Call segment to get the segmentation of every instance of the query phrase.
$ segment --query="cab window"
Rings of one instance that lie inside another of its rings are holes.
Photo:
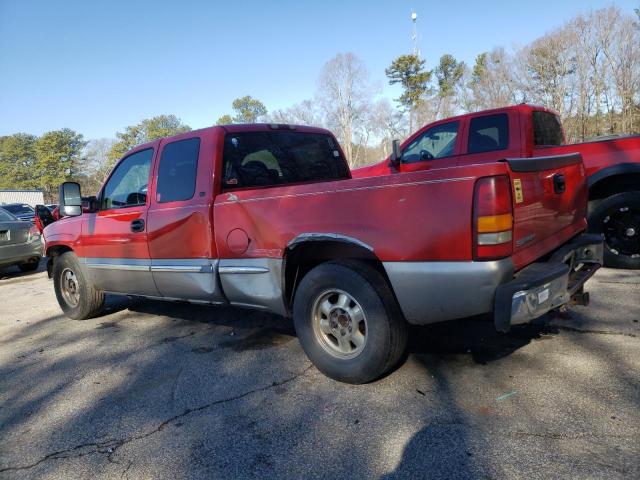
[[[564,144],[563,132],[560,119],[557,115],[542,111],[534,111],[533,114],[534,146],[559,146]]]
[[[143,205],[146,203],[148,178],[153,154],[153,149],[147,149],[135,153],[127,157],[120,162],[110,177],[105,186],[101,198],[101,209],[105,210]]]
[[[157,191],[156,196],[159,203],[188,200],[194,197],[197,172],[198,158],[200,143],[200,138],[191,138],[170,143],[164,146],[160,160],[157,183]]]
[[[265,132],[243,132],[226,134],[224,145],[224,173],[223,184],[225,188],[263,187],[305,182],[327,181],[350,178],[349,170],[338,146],[331,136],[318,133],[287,131],[269,131]]]
[[[454,155],[456,140],[460,123],[456,121],[435,126],[429,129],[410,143],[402,152],[402,163],[411,163],[447,157]]]
[[[468,154],[508,149],[509,135],[508,114],[504,114],[489,115],[472,118],[470,122],[468,144]]]

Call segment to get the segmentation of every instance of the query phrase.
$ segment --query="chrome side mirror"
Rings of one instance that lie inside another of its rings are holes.
[[[60,185],[59,192],[59,208],[60,216],[78,216],[82,214],[82,204],[81,189],[79,184],[75,182],[65,182]]]

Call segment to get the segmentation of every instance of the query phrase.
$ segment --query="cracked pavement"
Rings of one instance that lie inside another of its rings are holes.
[[[411,329],[409,357],[395,372],[369,385],[351,386],[330,381],[311,366],[298,344],[290,322],[276,316],[245,310],[109,298],[107,314],[93,320],[75,321],[62,317],[50,282],[41,268],[36,274],[21,274],[15,269],[0,270],[0,479],[52,478],[347,478],[640,478],[640,273],[602,269],[588,284],[592,305],[548,316],[505,335],[496,333],[485,317]]]

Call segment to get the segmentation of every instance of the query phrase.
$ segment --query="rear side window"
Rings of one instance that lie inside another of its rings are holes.
[[[0,208],[0,222],[4,222],[17,221],[18,219],[8,212],[6,211],[2,208]]]
[[[468,143],[468,153],[477,153],[501,150],[508,148],[509,133],[508,118],[508,114],[498,114],[472,118],[470,124]]]
[[[560,119],[557,115],[541,111],[533,111],[534,146],[558,146],[563,145],[564,141],[563,136],[563,132]]]
[[[335,141],[331,136],[322,134],[286,131],[273,131],[271,132],[249,132],[233,133],[225,135],[224,152],[224,176],[223,181],[225,188],[259,187],[303,182],[336,180],[349,178],[349,170]]]
[[[34,212],[34,211],[30,205],[26,204],[21,204],[23,205],[7,205],[2,208],[4,208],[11,213],[15,215],[30,214]]]
[[[164,146],[161,157],[159,167],[157,185],[157,201],[160,203],[189,200],[194,197],[200,141],[198,137],[170,143]]]

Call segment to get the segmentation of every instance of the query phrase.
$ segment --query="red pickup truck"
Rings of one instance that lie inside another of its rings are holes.
[[[577,153],[581,154],[587,171],[589,191],[589,231],[604,234],[605,240],[604,262],[608,267],[640,269],[640,135],[612,137],[575,144],[565,144],[565,138],[560,118],[554,111],[541,107],[523,104],[514,106],[472,113],[445,119],[425,126],[404,142],[401,148],[401,160],[397,166],[388,159],[380,163],[353,171],[353,177],[360,177],[469,165],[519,157],[534,158]]]
[[[66,315],[78,320],[99,314],[106,292],[160,299],[247,307],[292,316],[300,342],[312,362],[329,377],[357,384],[375,379],[397,363],[405,350],[408,324],[426,324],[494,311],[495,327],[503,331],[571,301],[585,304],[588,297],[581,287],[602,263],[602,237],[586,234],[587,178],[579,155],[555,155],[533,162],[528,158],[486,162],[404,174],[352,179],[342,151],[332,133],[318,128],[281,125],[235,125],[208,128],[145,144],[130,151],[115,167],[96,197],[90,197],[84,209],[79,184],[69,182],[60,186],[60,220],[44,228],[45,249],[58,302]]]

